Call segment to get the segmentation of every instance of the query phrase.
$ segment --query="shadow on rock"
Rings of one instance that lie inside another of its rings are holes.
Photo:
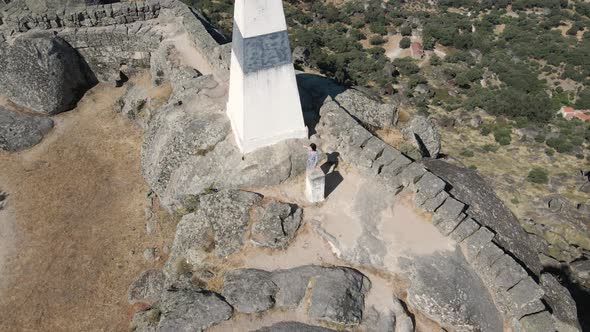
[[[576,304],[578,313],[577,314],[582,330],[583,331],[590,331],[590,290],[579,283],[572,274],[570,270],[566,265],[559,266],[547,267],[544,269],[544,273],[549,273],[555,275],[563,286],[569,291]]]

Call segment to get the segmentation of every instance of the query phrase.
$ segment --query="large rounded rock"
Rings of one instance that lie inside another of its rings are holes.
[[[202,331],[231,317],[233,313],[233,308],[218,295],[218,294],[206,291],[200,291],[189,289],[182,289],[178,290],[171,290],[164,292],[160,301],[149,308],[136,313],[130,326],[130,330],[136,332],[149,332],[153,331],[168,332],[185,332]]]
[[[84,93],[98,81],[90,71],[86,63],[74,49],[61,38],[53,36],[39,36],[30,38],[19,38],[9,47],[0,51],[0,92],[14,102],[37,112],[49,114],[56,114],[73,108]]]
[[[314,326],[301,323],[297,322],[281,322],[275,324],[271,326],[265,327],[255,331],[256,332],[337,332],[334,330],[318,326]]]
[[[20,151],[31,147],[39,143],[43,138],[53,127],[53,122],[50,118],[42,116],[37,116],[30,114],[10,111],[4,108],[0,107],[0,149],[11,152]]]
[[[253,213],[254,222],[252,226],[251,236],[251,240],[255,245],[277,249],[284,249],[293,238],[301,223],[302,217],[302,210],[297,207],[275,201],[268,201],[261,206],[254,208]]]
[[[433,121],[423,116],[415,116],[402,130],[405,139],[412,143],[420,150],[423,157],[433,158],[437,158],[441,150],[441,137],[437,128]]]
[[[397,105],[393,104],[384,104],[377,100],[371,98],[366,94],[358,90],[353,89],[349,89],[333,97],[335,101],[350,114],[364,124],[376,128],[389,128],[394,126],[397,121],[398,115]]]
[[[271,273],[267,271],[252,269],[243,269],[228,272],[224,277],[224,285],[222,295],[237,311],[245,313],[254,313],[266,311],[274,306],[276,294],[278,291],[278,287],[271,279]]]

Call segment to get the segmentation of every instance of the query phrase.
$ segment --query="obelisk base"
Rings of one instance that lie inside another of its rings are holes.
[[[308,201],[313,203],[325,201],[325,176],[323,172],[320,168],[315,168],[315,169],[307,171],[306,178],[306,187],[305,194]]]

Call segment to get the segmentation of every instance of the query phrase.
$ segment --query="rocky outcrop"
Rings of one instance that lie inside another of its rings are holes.
[[[377,100],[371,99],[369,96],[362,92],[354,89],[348,89],[334,97],[335,101],[352,116],[363,124],[376,129],[387,128],[393,127],[397,122],[398,115],[397,106],[394,104],[384,104]]]
[[[85,91],[95,84],[96,80],[84,61],[73,48],[60,37],[47,37],[19,38],[10,46],[6,48],[0,48],[0,90],[2,94],[18,104],[37,112],[48,114],[56,114],[73,108]]]
[[[164,270],[170,284],[182,279],[184,274],[198,274],[199,270],[210,267],[205,263],[210,258],[225,258],[241,249],[248,239],[259,245],[275,249],[283,249],[293,237],[301,221],[301,210],[295,206],[271,200],[263,200],[262,196],[258,194],[244,191],[232,190],[221,191],[192,197],[188,208],[194,212],[185,215],[177,226],[176,234],[169,258]]]
[[[590,260],[582,260],[572,263],[570,267],[572,272],[576,279],[586,287],[590,288]]]
[[[271,272],[248,269],[232,271],[225,275],[223,294],[230,304],[234,306],[238,311],[246,313],[262,312],[274,307],[283,307],[292,308],[300,306],[304,300],[306,292],[310,292],[305,309],[309,317],[322,321],[353,326],[359,325],[363,317],[364,305],[364,296],[370,288],[370,281],[362,274],[355,270],[349,268],[310,266],[304,266],[287,270],[279,270]]]
[[[441,138],[437,128],[431,119],[427,119],[426,117],[418,115],[413,117],[410,122],[406,124],[402,130],[405,139],[413,144],[421,153],[423,157],[430,158],[437,158],[441,150]]]
[[[223,258],[235,252],[243,246],[243,238],[250,221],[249,212],[253,205],[261,199],[261,195],[242,191],[222,191],[195,198],[194,206],[195,212],[185,215],[177,226],[176,234],[169,258],[164,271],[170,279],[189,271],[179,270],[179,264],[188,264],[189,270],[202,265],[206,257],[210,255]]]
[[[556,323],[557,330],[561,332],[580,331],[581,329],[578,319],[577,309],[576,304],[568,290],[560,284],[558,280],[552,275],[548,273],[541,274],[540,284],[543,289],[545,294],[544,299],[552,310]]]
[[[434,320],[440,322],[442,326],[459,331],[495,331],[499,332],[503,330],[502,318],[495,306],[492,298],[477,274],[473,270],[459,251],[449,254],[437,254],[430,256],[414,258],[424,260],[421,264],[403,263],[411,265],[412,281],[408,293],[408,304]]]
[[[301,323],[295,322],[281,322],[275,324],[271,326],[262,328],[253,332],[335,332],[338,330],[334,330],[322,327],[309,325]]]
[[[530,245],[529,236],[512,213],[496,195],[491,187],[476,172],[453,165],[441,160],[425,160],[424,164],[429,170],[452,185],[449,192],[454,197],[468,205],[466,212],[483,225],[488,227],[494,231],[499,245],[515,255],[527,268],[538,276],[542,268],[537,253]]]
[[[447,169],[446,163],[441,166],[440,177],[432,164],[440,161],[429,160],[424,163],[432,173],[419,164],[411,162],[397,151],[371,135],[334,102],[329,97],[320,110],[321,117],[317,128],[325,152],[338,151],[341,159],[367,175],[374,175],[395,194],[406,188],[415,193],[414,202],[423,209],[434,213],[432,221],[442,234],[450,237],[458,242],[467,267],[462,271],[480,279],[478,296],[495,305],[504,320],[509,322],[518,331],[533,331],[537,328],[555,331],[555,324],[550,313],[553,309],[547,307],[543,301],[545,292],[535,280],[540,270],[537,253],[528,246],[527,235],[517,221],[509,218],[499,219],[496,213],[508,210],[484,204],[490,201],[504,208],[492,191],[485,191],[485,181],[471,178],[467,181],[461,178],[467,171],[454,172]],[[424,287],[415,289],[412,303],[427,312],[430,317],[444,326],[465,326],[467,330],[479,326],[499,327],[496,320],[481,316],[491,307],[477,311],[472,304],[468,310],[462,308],[459,300],[452,300],[462,291],[451,291],[454,283],[434,292],[424,291],[434,283],[430,282]],[[539,320],[531,322],[530,315],[537,315]],[[413,277],[414,284],[421,279]],[[444,273],[446,279],[450,273]],[[458,273],[461,269],[453,269]],[[432,274],[430,270],[425,275]],[[476,195],[483,192],[481,197]],[[517,236],[524,233],[524,237]]]
[[[47,117],[12,111],[0,106],[0,149],[12,152],[24,150],[32,147],[40,142],[43,138],[53,127],[53,121]]]
[[[233,313],[232,307],[217,294],[210,292],[190,289],[166,290],[159,301],[150,307],[135,314],[131,326],[131,331],[140,332],[156,331],[167,332],[183,332],[202,331],[231,317]]]
[[[267,201],[262,206],[258,206],[253,209],[253,215],[254,221],[251,232],[251,240],[254,244],[259,246],[277,249],[284,249],[294,237],[302,221],[302,210],[297,207],[275,201]]]
[[[161,270],[151,269],[153,270],[148,270],[142,273],[134,283],[130,286],[128,294],[128,300],[130,303],[143,302],[152,303],[158,300],[164,288],[165,277]]]
[[[305,168],[305,149],[300,148],[303,142],[299,140],[288,140],[269,147],[262,148],[243,156],[235,144],[228,118],[222,111],[223,106],[207,97],[207,93],[212,87],[203,85],[197,95],[198,101],[201,108],[197,110],[186,103],[179,105],[170,105],[158,112],[150,123],[145,135],[142,150],[142,165],[145,178],[152,189],[157,193],[165,207],[171,210],[182,208],[186,197],[198,194],[209,188],[224,189],[247,187],[259,187],[276,185],[291,177],[301,173]],[[203,76],[202,80],[207,83],[211,76]]]

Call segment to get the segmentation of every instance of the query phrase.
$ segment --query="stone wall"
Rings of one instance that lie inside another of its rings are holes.
[[[160,10],[160,1],[156,0],[149,0],[145,1],[129,2],[102,5],[95,5],[66,7],[41,13],[35,13],[20,2],[14,2],[7,5],[0,11],[0,18],[8,31],[20,32],[24,32],[34,29],[53,29],[67,27],[73,28],[86,27],[108,26],[118,24],[126,24],[153,19],[158,17]]]
[[[327,152],[337,151],[344,162],[369,175],[379,178],[381,182],[388,186],[393,194],[397,194],[404,190],[413,192],[416,206],[433,215],[432,221],[443,235],[451,237],[456,242],[467,260],[486,286],[506,321],[510,322],[515,331],[555,331],[557,322],[565,324],[568,331],[579,331],[578,321],[562,322],[556,317],[559,308],[549,307],[544,288],[537,282],[540,276],[529,272],[529,268],[520,264],[511,252],[499,245],[498,238],[494,230],[484,226],[492,223],[477,220],[469,214],[468,206],[450,194],[451,185],[429,171],[422,164],[412,161],[399,151],[382,141],[364,128],[337,103],[329,97],[320,110],[321,119],[316,129],[321,140],[325,145],[322,149]],[[565,329],[561,324],[560,331]]]
[[[223,81],[228,75],[231,44],[222,45],[218,42],[225,42],[224,37],[208,23],[199,12],[176,0],[147,0],[98,5],[75,6],[41,14],[34,13],[21,1],[15,1],[0,7],[0,44],[14,38],[25,38],[29,34],[57,34],[73,46],[84,57],[100,81],[111,81],[118,78],[121,70],[128,75],[139,69],[150,68],[150,55],[159,48],[163,37],[155,27],[162,21],[180,23],[191,39]]]

